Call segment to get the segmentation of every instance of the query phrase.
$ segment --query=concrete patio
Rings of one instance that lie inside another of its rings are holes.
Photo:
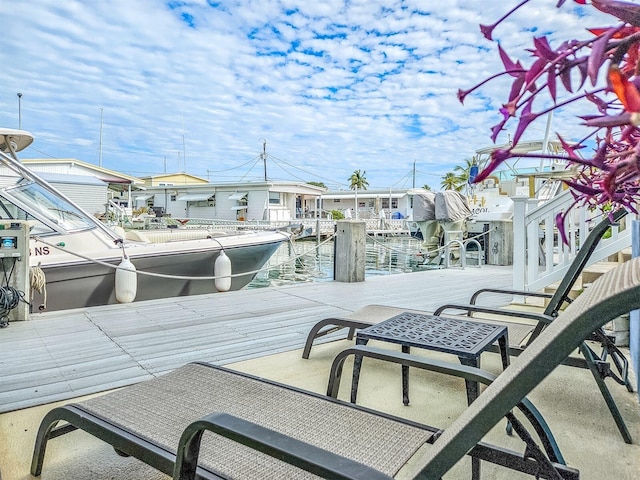
[[[178,330],[166,332],[175,317],[169,305],[189,303],[192,317],[197,319],[196,300],[207,306],[210,317],[222,311],[222,301],[226,306],[225,314],[237,319],[240,311],[253,310],[245,316],[262,317],[263,331],[267,328],[265,315],[283,318],[283,310],[298,308],[298,317],[305,312],[305,322],[284,327],[297,333],[288,343],[274,341],[280,334],[271,337],[273,350],[265,349],[240,361],[237,354],[231,356],[237,360],[225,362],[228,367],[321,393],[325,393],[329,367],[336,354],[353,343],[346,340],[336,340],[314,347],[308,360],[301,359],[302,340],[310,325],[320,318],[337,312],[354,310],[368,303],[381,303],[430,310],[444,298],[451,300],[452,285],[456,283],[461,298],[493,276],[495,286],[505,282],[499,270],[468,270],[429,275],[433,273],[396,275],[355,284],[304,285],[270,291],[240,292],[233,296],[213,295],[201,299],[176,299],[155,305],[155,326],[141,319],[137,327],[143,329],[149,344],[154,331],[163,330],[177,342],[181,342]],[[630,445],[624,443],[588,370],[560,366],[528,396],[546,418],[569,465],[580,470],[582,478],[629,480],[640,478],[640,408],[636,395],[611,381],[607,382],[635,442]],[[366,359],[363,366],[358,399],[358,404],[445,429],[466,407],[464,383],[459,379],[411,369],[411,405],[402,406],[400,367]],[[120,457],[107,445],[83,432],[74,432],[51,441],[47,453],[42,480],[85,480],[129,479],[152,480],[169,478],[133,459]],[[44,414],[60,401],[7,412],[0,415],[0,466],[3,480],[24,480],[33,478],[29,475],[30,458],[37,428]],[[188,348],[180,354],[159,357],[141,349],[127,352],[142,367],[140,377],[150,374],[149,365],[155,365],[152,377],[173,367],[173,362],[182,363],[198,358],[208,360],[206,354]],[[484,440],[515,450],[523,450],[518,438],[507,436],[502,422]],[[511,471],[483,463],[483,478],[507,479],[526,478]],[[55,321],[54,317],[43,317],[23,325],[13,324],[5,332],[19,338],[21,329],[41,327],[45,331],[46,321]],[[499,374],[501,367],[499,355],[487,353],[482,356],[482,367]],[[469,478],[469,460],[465,459],[444,478],[457,479]],[[347,400],[349,392],[350,365],[346,365],[339,398]],[[451,360],[447,355],[415,350],[416,354]],[[6,360],[12,353],[6,349],[13,343],[1,343],[4,332],[0,332],[0,343]],[[84,315],[96,320],[102,312],[90,309]],[[424,299],[424,284],[428,280],[432,299]],[[112,325],[113,332],[123,328],[122,318]],[[3,368],[6,381],[7,368],[18,368],[5,362]],[[245,303],[252,298],[262,298],[259,308],[253,301]],[[120,338],[121,349],[132,347]],[[68,355],[73,357],[73,344],[69,343]],[[67,316],[82,317],[78,312],[68,312]],[[167,318],[156,318],[164,308]],[[97,325],[108,333],[109,325]],[[390,284],[396,286],[395,293],[389,291]],[[301,302],[291,307],[294,298]],[[84,368],[80,360],[76,368]],[[250,343],[239,350],[250,348]],[[205,335],[201,329],[197,336]]]

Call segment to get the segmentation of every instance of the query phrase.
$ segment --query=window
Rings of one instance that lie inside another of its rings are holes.
[[[171,195],[170,197],[170,201],[175,202],[177,198],[177,195]]]
[[[269,204],[281,205],[282,204],[281,199],[281,193],[279,192],[271,192],[270,190],[269,195]]]

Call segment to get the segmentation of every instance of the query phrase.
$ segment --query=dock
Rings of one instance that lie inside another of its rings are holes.
[[[12,323],[0,333],[0,413],[71,398],[127,385],[159,375],[190,361],[206,361],[222,365],[301,348],[312,325],[322,318],[345,314],[374,303],[429,311],[438,307],[443,301],[466,302],[473,291],[483,286],[511,287],[511,267],[487,266],[480,269],[448,269],[370,277],[359,283],[320,282],[148,301],[37,314],[29,321]],[[492,296],[493,306],[505,305],[511,299],[506,296]]]

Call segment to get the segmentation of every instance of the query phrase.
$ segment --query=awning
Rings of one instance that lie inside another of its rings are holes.
[[[181,201],[205,201],[210,198],[215,194],[213,193],[202,193],[194,194],[196,193],[192,194],[185,194],[178,196],[176,200]]]
[[[133,199],[135,201],[144,201],[149,199],[153,197],[154,195],[149,194],[149,195],[134,196]]]
[[[236,192],[229,196],[229,200],[233,200],[235,201],[239,200],[248,195],[248,192]]]
[[[245,205],[246,206],[237,206],[231,207],[231,210],[237,210],[235,211],[246,209],[249,207]]]

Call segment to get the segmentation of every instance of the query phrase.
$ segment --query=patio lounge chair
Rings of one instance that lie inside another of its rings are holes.
[[[456,308],[467,312],[467,316],[471,316],[472,312],[508,317],[533,320],[533,325],[509,321],[504,323],[509,329],[510,347],[517,354],[526,343],[532,341],[549,322],[556,317],[564,304],[571,301],[570,294],[572,289],[602,237],[612,224],[612,221],[617,222],[627,214],[626,210],[620,209],[598,223],[591,231],[582,244],[567,272],[553,295],[536,292],[525,292],[501,289],[482,289],[474,293],[469,304],[465,305],[455,304],[447,304],[440,307],[434,314],[441,314],[444,310]],[[347,339],[352,339],[357,329],[362,329],[385,320],[410,309],[375,304],[366,306],[345,316],[328,318],[321,320],[313,326],[308,335],[303,351],[303,358],[308,358],[313,344],[316,339],[346,328],[348,329]],[[475,304],[477,297],[484,292],[504,293],[549,298],[548,304],[542,313],[484,307]],[[503,324],[503,322],[493,320],[489,323]]]
[[[333,399],[217,367],[198,364],[190,364],[164,376],[78,403],[53,409],[44,418],[37,434],[31,470],[32,475],[41,475],[48,440],[79,428],[109,443],[120,453],[133,456],[178,479],[212,478],[269,479],[296,478],[317,478],[300,472],[305,470],[323,478],[350,479],[414,478],[439,479],[466,454],[544,478],[578,478],[578,472],[560,464],[548,442],[543,439],[543,448],[536,447],[528,433],[511,412],[517,407],[524,411],[538,432],[545,430],[525,396],[595,330],[613,318],[640,307],[640,259],[633,259],[601,277],[560,315],[561,321],[553,322],[444,432]],[[484,435],[505,416],[514,423],[514,429],[527,443],[526,456],[481,442]],[[423,367],[446,373],[459,369],[462,375],[485,376],[482,370],[450,363],[424,360]],[[338,357],[331,378],[338,378],[342,359]],[[335,383],[330,387],[330,393],[336,391]],[[59,421],[69,422],[57,428]]]
[[[600,240],[612,224],[623,218],[628,213],[623,209],[619,209],[595,225],[586,238],[554,294],[485,288],[474,293],[469,304],[444,304],[434,311],[434,315],[456,316],[450,310],[465,312],[465,318],[473,320],[472,313],[479,313],[492,316],[490,319],[479,317],[479,321],[507,326],[509,334],[510,355],[519,355],[558,315],[562,307],[572,301],[570,294],[572,289]],[[608,377],[625,386],[629,392],[633,391],[628,375],[628,360],[611,339],[605,335],[601,326],[582,340],[595,340],[601,344],[602,350],[600,355],[584,342],[579,346],[584,358],[567,357],[563,364],[590,369],[625,443],[632,443],[632,439],[616,404],[604,380]],[[409,310],[397,307],[378,305],[368,305],[346,316],[326,318],[315,324],[307,336],[302,356],[308,358],[315,339],[346,328],[348,329],[347,339],[352,339],[356,329],[362,329]],[[475,303],[480,295],[488,292],[495,293],[541,297],[547,298],[548,302],[543,312],[531,312],[514,309],[496,308],[481,306]],[[617,370],[618,375],[610,368],[607,359],[611,359]],[[505,317],[505,321],[495,320],[496,316]],[[496,346],[491,351],[498,351]]]

